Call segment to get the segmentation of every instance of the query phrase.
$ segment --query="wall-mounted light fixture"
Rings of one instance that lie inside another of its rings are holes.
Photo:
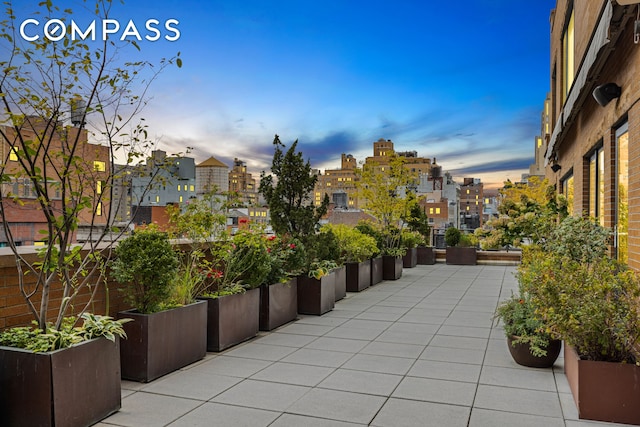
[[[595,88],[592,94],[594,98],[598,104],[604,107],[612,100],[621,96],[621,87],[614,83],[606,83]]]
[[[559,163],[555,163],[551,165],[551,169],[554,173],[559,171],[561,169],[561,165],[557,164]]]

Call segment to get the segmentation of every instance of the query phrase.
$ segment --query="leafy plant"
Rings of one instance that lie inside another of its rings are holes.
[[[407,229],[403,229],[401,233],[402,245],[405,248],[415,248],[420,244],[424,242],[423,236],[417,232]]]
[[[459,243],[461,238],[461,232],[458,228],[454,227],[450,227],[446,229],[445,234],[445,241],[447,245],[448,246],[453,247],[458,246]]]
[[[265,281],[268,285],[288,281],[290,277],[300,274],[307,260],[306,252],[302,244],[299,240],[289,236],[282,236],[272,235],[265,238],[268,252],[271,259],[271,269]]]
[[[317,279],[318,280],[329,273],[338,266],[334,261],[328,260],[322,260],[320,261],[315,261],[310,264],[308,271],[308,277]]]
[[[127,338],[122,325],[132,319],[123,319],[115,320],[108,316],[104,316],[84,313],[80,316],[83,321],[81,326],[73,327],[77,319],[73,317],[65,318],[60,328],[56,328],[54,324],[48,323],[44,331],[39,328],[37,322],[33,321],[31,327],[17,327],[6,330],[0,333],[0,345],[20,348],[36,352],[47,352],[67,348],[75,344],[97,338],[103,337],[115,342],[116,337]]]
[[[338,244],[339,253],[339,257],[342,262],[362,262],[370,258],[378,252],[377,244],[374,238],[361,232],[357,229],[344,224],[327,224],[322,227],[322,230],[326,229],[330,229],[335,236]]]
[[[410,209],[410,214],[407,220],[407,226],[410,231],[417,232],[421,236],[421,240],[416,244],[420,246],[430,246],[431,227],[429,224],[429,219],[423,207],[416,203]]]
[[[151,313],[163,310],[171,303],[172,288],[175,283],[179,262],[177,254],[173,248],[166,234],[151,227],[137,232],[119,243],[115,250],[116,256],[111,265],[113,277],[122,285],[120,289],[124,293],[126,300],[142,313]]]

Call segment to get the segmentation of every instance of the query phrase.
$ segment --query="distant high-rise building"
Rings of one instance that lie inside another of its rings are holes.
[[[459,205],[460,213],[460,228],[472,231],[482,226],[483,222],[484,186],[480,179],[474,178],[464,178],[463,183],[460,188],[460,201]]]
[[[319,206],[326,193],[329,197],[329,201],[334,201],[334,195],[339,194],[338,199],[346,204],[347,209],[358,209],[358,204],[356,183],[357,177],[355,172],[357,165],[356,159],[350,154],[346,154],[342,153],[341,158],[341,169],[326,169],[324,174],[319,174],[318,179],[314,188],[314,203]]]
[[[253,178],[251,173],[247,172],[246,163],[235,157],[232,170],[229,172],[228,179],[228,184],[229,192],[237,194],[240,204],[251,206],[256,204],[258,199],[258,193],[256,185],[256,180]]]

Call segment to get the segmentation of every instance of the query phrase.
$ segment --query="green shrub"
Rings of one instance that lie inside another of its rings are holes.
[[[137,231],[131,236],[121,241],[115,249],[116,258],[111,265],[111,274],[121,285],[120,290],[124,293],[126,301],[142,313],[152,313],[166,308],[170,301],[174,284],[178,270],[179,259],[166,234],[151,228]]]
[[[402,247],[407,248],[414,248],[423,243],[424,241],[423,236],[417,232],[408,230],[409,229],[403,229],[401,233],[401,243]]]
[[[374,256],[378,251],[376,241],[372,236],[364,234],[356,228],[343,224],[327,224],[321,229],[331,229],[336,238],[340,255],[341,262],[362,262]]]
[[[460,230],[454,227],[450,227],[446,229],[445,234],[445,241],[447,245],[447,246],[454,247],[458,245],[460,241],[461,238],[461,234]]]

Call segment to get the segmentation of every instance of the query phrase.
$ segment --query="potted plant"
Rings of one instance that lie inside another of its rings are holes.
[[[380,232],[368,221],[361,221],[355,227],[358,231],[365,235],[369,236],[375,240],[376,247],[370,258],[370,269],[371,273],[370,280],[370,285],[372,286],[379,283],[383,280],[383,261],[381,253],[381,248],[383,247],[382,236]]]
[[[383,230],[382,229],[383,245],[381,252],[383,261],[383,280],[397,280],[401,278],[403,269],[403,257],[406,253],[406,249],[401,246],[401,232],[396,226],[389,226]]]
[[[304,248],[299,240],[288,236],[271,235],[266,237],[267,250],[271,259],[271,268],[266,280],[266,283],[260,286],[260,330],[269,331],[296,319],[298,311],[297,300],[297,277],[300,273],[306,258]]]
[[[463,233],[455,227],[449,227],[445,232],[445,241],[447,245],[446,252],[446,263],[452,265],[476,265],[477,261],[477,254],[476,249],[469,235]]]
[[[414,268],[418,263],[417,257],[418,253],[417,248],[419,243],[423,240],[422,237],[419,233],[412,231],[408,229],[403,229],[401,233],[402,246],[406,251],[403,257],[403,268]]]
[[[326,260],[316,261],[311,262],[306,269],[307,272],[298,277],[298,312],[302,314],[321,315],[333,310],[336,301],[335,294],[335,287],[336,277],[335,270],[337,266],[335,262]]]
[[[355,228],[342,224],[330,226],[337,238],[340,254],[340,258],[344,263],[346,271],[346,291],[351,292],[359,292],[371,285],[371,258],[377,251],[377,246],[374,238],[362,233]]]
[[[135,308],[117,314],[121,318],[130,318],[134,320],[125,325],[125,330],[131,339],[121,344],[122,378],[144,382],[148,382],[196,361],[204,357],[206,353],[206,303],[191,301],[175,301],[175,288],[179,269],[179,258],[168,238],[167,234],[152,227],[138,231],[121,241],[115,249],[116,257],[111,264],[111,274],[120,285],[120,289],[128,303]]]
[[[271,258],[261,230],[250,227],[239,230],[233,237],[222,239],[211,244],[212,263],[206,275],[208,285],[199,298],[207,301],[208,307],[207,350],[212,351],[220,351],[256,336],[259,330],[260,308],[260,286],[266,284],[271,268]]]
[[[519,296],[515,294],[500,303],[496,310],[494,318],[502,321],[504,332],[507,339],[507,345],[510,353],[515,362],[524,366],[538,368],[547,368],[553,366],[561,351],[561,340],[552,339],[541,319],[536,314],[536,309],[527,293],[521,292]]]
[[[417,244],[417,258],[416,262],[420,265],[431,265],[435,264],[435,253],[433,248],[430,243],[431,241],[431,227],[429,224],[429,219],[423,207],[418,204],[416,204],[411,207],[409,218],[407,220],[407,225],[408,229],[419,234],[420,238],[419,242]]]
[[[534,285],[527,288],[541,318],[552,335],[565,342],[565,371],[581,418],[640,425],[640,414],[636,408],[640,398],[640,281],[636,273],[618,262],[607,257],[607,245],[610,232],[591,220],[582,218],[567,217],[553,231],[543,245],[543,256],[534,258],[527,268]]]

